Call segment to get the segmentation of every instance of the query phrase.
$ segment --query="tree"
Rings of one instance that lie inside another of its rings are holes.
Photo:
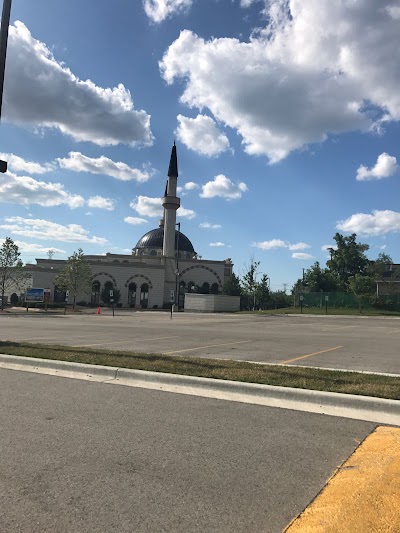
[[[118,289],[114,288],[113,283],[110,281],[105,282],[105,283],[100,295],[101,299],[106,305],[110,305],[111,303],[111,299],[113,299],[115,304],[119,303],[120,297],[120,292]],[[110,294],[110,290],[114,291],[113,292],[113,297],[111,298]]]
[[[80,247],[77,252],[75,252],[68,258],[66,266],[64,268],[55,279],[55,284],[63,290],[68,290],[73,298],[73,308],[75,308],[76,299],[78,295],[87,294],[91,293],[92,283],[92,273],[90,265],[84,256],[83,250]]]
[[[337,248],[329,248],[328,250],[331,255],[331,259],[327,261],[327,265],[331,273],[339,277],[348,291],[349,287],[349,279],[353,277],[357,274],[366,275],[368,268],[370,262],[364,253],[369,249],[369,245],[355,242],[357,236],[355,233],[347,237],[346,237],[336,232],[334,238]]]
[[[208,282],[204,282],[199,288],[198,286],[198,290],[197,292],[201,294],[209,294],[210,292],[210,286]]]
[[[254,310],[256,306],[256,292],[257,282],[256,278],[258,273],[257,270],[261,262],[253,260],[255,259],[251,256],[250,263],[246,268],[246,271],[242,278],[241,282],[243,291],[242,291],[244,303],[244,307],[253,307]]]
[[[4,300],[5,292],[12,287],[20,287],[28,276],[23,270],[23,264],[20,258],[19,248],[10,237],[7,236],[0,249],[0,279],[1,301],[1,310],[4,310]]]
[[[375,261],[371,261],[368,270],[368,275],[375,278],[377,280],[381,280],[383,276],[384,272],[388,271],[388,265],[394,264],[392,258],[387,254],[383,253],[379,253],[378,257]]]
[[[364,276],[360,274],[356,274],[354,277],[349,280],[349,286],[351,290],[355,295],[359,303],[360,314],[362,310],[363,298],[370,295],[374,292],[376,284],[375,279],[369,276]]]
[[[263,274],[260,282],[256,284],[255,293],[256,301],[259,308],[264,309],[266,308],[270,299],[270,293],[268,281],[269,277],[265,274]]]
[[[214,282],[210,287],[210,294],[218,294],[219,292],[219,286],[217,282]]]
[[[309,292],[332,292],[339,291],[344,288],[344,287],[337,275],[332,272],[327,268],[323,269],[320,266],[318,261],[304,273],[304,278],[298,280],[294,288],[300,293],[305,286]]]
[[[231,275],[226,281],[223,286],[222,291],[223,294],[233,296],[241,296],[241,289],[239,277],[232,273]]]

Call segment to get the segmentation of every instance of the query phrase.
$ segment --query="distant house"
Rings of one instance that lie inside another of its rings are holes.
[[[400,294],[400,264],[388,264],[386,269],[383,273],[381,279],[377,280],[377,284],[376,289],[377,296],[398,295]]]

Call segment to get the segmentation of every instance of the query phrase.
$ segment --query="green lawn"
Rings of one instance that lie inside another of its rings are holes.
[[[167,373],[272,385],[379,397],[400,400],[400,377],[381,376],[354,372],[344,372],[292,366],[274,365],[264,365],[235,361],[215,359],[170,356],[159,354],[150,354],[122,352],[106,350],[97,350],[57,345],[47,345],[1,341],[0,346],[0,353],[13,355],[66,361]]]
[[[328,307],[328,315],[338,315],[371,316],[400,316],[400,311],[393,311],[374,309],[363,309],[361,313],[360,313],[359,309],[349,308],[344,308]],[[273,309],[262,311],[243,311],[243,313],[272,314],[301,314],[301,310],[300,307],[290,307],[288,308]],[[303,307],[303,314],[312,314],[325,315],[326,313],[325,307]]]

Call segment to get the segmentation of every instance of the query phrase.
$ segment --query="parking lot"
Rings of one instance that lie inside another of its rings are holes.
[[[6,340],[100,348],[199,357],[208,357],[252,361],[256,362],[299,365],[400,374],[400,320],[391,318],[274,316],[270,315],[210,314],[194,314],[184,313],[174,314],[173,319],[166,312],[128,312],[117,310],[114,318],[108,309],[100,315],[88,314],[68,314],[34,313],[4,314],[0,316],[0,339]]]

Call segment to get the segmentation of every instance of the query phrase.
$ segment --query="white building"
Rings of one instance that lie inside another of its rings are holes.
[[[219,261],[199,259],[190,240],[180,230],[180,225],[176,223],[176,212],[180,206],[180,199],[176,196],[178,172],[176,147],[174,142],[171,155],[165,194],[162,200],[164,215],[158,228],[150,231],[141,237],[132,251],[132,255],[113,254],[85,256],[90,264],[93,275],[92,294],[78,296],[77,300],[95,304],[100,303],[99,296],[105,284],[109,282],[107,286],[120,291],[120,302],[123,307],[154,308],[165,307],[176,301],[178,291],[180,307],[183,306],[184,292],[191,292],[193,286],[201,287],[206,283],[214,291],[221,291],[223,284],[231,276],[233,264],[230,259]],[[66,294],[55,286],[55,278],[66,264],[66,260],[36,259],[36,264],[28,264],[25,269],[32,274],[32,287],[50,289],[50,301],[64,301]]]

